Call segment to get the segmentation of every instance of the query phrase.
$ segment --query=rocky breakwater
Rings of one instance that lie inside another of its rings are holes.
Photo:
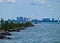
[[[1,31],[3,32],[0,32],[0,39],[12,39],[9,37],[6,36],[11,36],[11,33],[5,31]]]

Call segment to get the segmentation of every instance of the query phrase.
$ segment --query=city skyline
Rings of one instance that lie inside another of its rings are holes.
[[[11,19],[7,19],[7,21],[20,22],[23,22],[34,21],[46,22],[47,20],[47,22],[51,22],[58,21],[59,20],[60,22],[60,19],[58,18],[59,19],[50,18],[52,19],[48,18],[36,19],[32,19],[28,17],[24,17],[20,16],[22,17],[18,17]],[[6,21],[4,18],[0,18],[3,19]]]
[[[56,21],[53,17],[52,19],[48,18],[42,18],[42,20],[36,19],[31,19],[27,17],[16,17],[16,19],[11,19],[13,20],[9,19],[6,21],[10,22],[11,21],[15,23],[21,22],[20,23],[30,22],[35,23],[42,22],[46,22],[44,23],[48,22],[53,23],[51,22],[58,23],[60,22],[59,17]]]
[[[60,0],[0,0],[0,18],[8,19],[12,19],[17,17],[18,15],[18,17],[22,16],[23,17],[30,17],[32,19],[37,19],[48,18],[52,19],[50,18],[58,19],[59,16],[60,18]]]
[[[22,16],[18,16],[14,18],[8,18],[6,19],[2,17],[1,18],[0,17],[0,21],[1,19],[2,18],[5,20],[9,20],[7,19],[13,20],[17,20],[17,18],[22,18],[20,17],[25,18],[27,18],[31,20],[39,20],[48,19],[53,20],[51,19],[58,20],[59,19],[60,20],[59,16],[57,19],[53,18],[45,17],[44,19],[44,17],[39,19],[35,18],[26,17]]]

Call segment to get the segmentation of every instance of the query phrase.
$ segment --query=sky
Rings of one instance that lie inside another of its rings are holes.
[[[36,19],[49,18],[53,18],[58,19],[56,18],[60,17],[60,0],[0,0],[0,18],[9,19],[14,19],[12,18],[16,19],[16,17],[21,17],[19,16],[26,17],[30,17],[32,19]]]

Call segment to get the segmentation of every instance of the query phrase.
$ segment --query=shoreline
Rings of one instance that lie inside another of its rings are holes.
[[[27,27],[18,27],[16,28],[7,30],[9,31],[0,30],[0,39],[13,39],[9,37],[6,36],[11,36],[13,35],[9,32],[20,32],[20,30],[25,30]],[[30,27],[35,26],[33,25],[29,26],[28,27]]]

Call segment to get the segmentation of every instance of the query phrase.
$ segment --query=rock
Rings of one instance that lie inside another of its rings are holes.
[[[1,32],[0,35],[7,35],[11,36],[11,33],[7,32]]]
[[[20,30],[25,30],[25,27],[21,27]]]
[[[33,26],[35,25],[30,25]]]
[[[11,29],[7,30],[10,32],[17,31],[15,29]]]
[[[20,32],[20,30],[18,29],[10,29],[7,31],[12,32]]]
[[[4,39],[5,37],[6,36],[0,35],[0,39]]]
[[[7,39],[11,39],[13,38],[7,37],[5,38]]]
[[[12,38],[4,36],[5,35],[0,35],[0,39],[12,39]]]

